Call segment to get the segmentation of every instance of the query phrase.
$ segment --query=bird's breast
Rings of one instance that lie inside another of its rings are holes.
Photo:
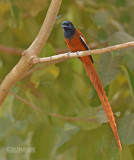
[[[80,39],[80,35],[81,34],[77,33],[70,39],[67,39],[65,40],[70,50],[70,51],[74,52],[78,51],[82,51],[86,50],[82,43],[81,43]]]

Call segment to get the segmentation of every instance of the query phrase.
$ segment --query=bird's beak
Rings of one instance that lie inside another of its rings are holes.
[[[63,29],[65,29],[70,28],[70,26],[66,25],[65,20],[61,25]]]
[[[63,29],[67,28],[68,27],[64,24],[61,25]]]

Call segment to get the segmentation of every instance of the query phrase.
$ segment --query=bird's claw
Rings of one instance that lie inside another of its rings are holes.
[[[77,56],[79,56],[79,51],[76,52]]]
[[[68,58],[71,52],[69,52],[68,53],[67,52]]]

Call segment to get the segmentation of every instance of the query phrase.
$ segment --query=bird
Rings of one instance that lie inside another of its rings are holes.
[[[105,111],[111,127],[116,141],[118,145],[120,150],[122,150],[122,148],[118,132],[116,125],[115,119],[113,113],[107,96],[106,95],[105,90],[104,90],[100,79],[96,71],[93,63],[94,63],[92,56],[91,55],[89,56],[79,57],[79,58],[84,65],[86,72],[93,85],[96,90],[101,102],[103,107]],[[72,22],[68,21],[64,21],[61,26],[63,26],[62,27],[64,34],[65,41],[71,52],[76,52],[81,51],[90,50],[90,49],[84,36],[79,30],[75,28]]]

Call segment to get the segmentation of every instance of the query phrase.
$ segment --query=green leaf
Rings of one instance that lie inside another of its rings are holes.
[[[12,107],[12,109],[11,113],[12,113],[15,120],[28,120],[30,116],[31,110],[31,108],[27,105],[16,98],[15,98],[13,102],[13,106],[15,107]],[[24,93],[20,92],[17,93],[23,98],[25,98],[25,91]]]
[[[115,32],[109,39],[109,45],[114,45],[122,43],[129,42],[134,40],[134,37],[125,32],[121,31],[117,32]],[[131,48],[122,49],[122,50],[113,51],[113,53],[115,53],[119,55],[120,54],[121,55],[133,53],[134,49],[134,48],[131,47]]]
[[[71,125],[73,124],[66,122],[68,123],[65,123],[63,130],[62,129],[59,133],[60,135],[60,139],[57,147],[58,147],[59,150],[62,150],[62,148],[65,144],[66,145],[67,142],[68,144],[69,140],[70,142],[74,134],[74,137],[78,132],[80,129],[80,128],[74,125]]]
[[[128,54],[124,56],[124,60],[125,60],[127,66],[132,70],[134,70],[134,54],[132,53],[133,54]]]
[[[92,88],[92,90],[90,94],[90,101],[89,102],[90,106],[95,107],[102,105],[102,104],[99,98],[98,94],[95,89],[96,88]],[[109,89],[109,85],[104,88],[106,95],[108,95]]]
[[[134,114],[130,114],[124,117],[119,121],[119,125],[118,129],[121,141],[125,144],[130,145],[130,144],[134,144]]]
[[[130,90],[131,96],[134,103],[134,76],[130,70],[127,66],[123,66],[123,64],[121,67],[125,73],[128,83]]]
[[[108,35],[105,29],[99,29],[98,32],[97,36],[97,40],[101,42],[104,42],[108,40]]]
[[[47,6],[48,0],[42,0],[44,1],[40,0],[32,0],[29,4],[29,11],[32,16],[35,16],[42,10]]]
[[[60,72],[59,68],[57,66],[53,65],[49,66],[46,66],[33,73],[31,77],[31,83],[32,81],[33,85],[34,83],[37,88],[40,83],[41,81],[41,83],[50,82],[56,79],[58,76]]]
[[[0,117],[0,128],[2,131],[0,134],[0,141],[2,141],[2,138],[6,137],[10,131],[11,122],[9,120],[5,119],[2,117]]]
[[[107,160],[105,159],[114,160],[127,160],[129,157],[129,160],[133,160],[131,151],[130,151],[128,146],[123,145],[123,152],[120,152],[114,137],[111,131],[110,127],[107,126],[109,125],[103,125],[103,126],[92,131],[80,131],[72,137],[72,140],[67,143],[61,151],[62,152],[58,152],[58,157],[60,156],[61,159],[67,160],[71,158],[81,160],[87,160],[87,158],[88,156],[90,160],[98,160],[96,159],[103,160]],[[103,153],[105,154],[102,154]]]
[[[98,121],[102,124],[103,123],[107,123],[108,121],[106,114],[104,110],[99,110],[97,113],[96,117]]]
[[[16,5],[12,5],[12,10],[14,15],[17,20],[19,15],[19,10],[17,6]]]
[[[32,153],[31,155],[31,159],[47,159],[49,160],[56,159],[54,158],[56,154],[57,145],[59,142],[60,138],[61,137],[57,135],[61,132],[60,131],[59,129],[55,127],[51,127],[48,125],[42,125],[44,126],[40,126],[35,130],[32,140],[32,146],[36,147],[35,148],[35,153]]]
[[[9,1],[10,11],[12,15],[12,17],[17,19],[18,17],[19,11],[18,7],[14,4],[13,0],[11,0]]]
[[[119,31],[125,32],[124,31],[124,29],[122,25],[117,21],[113,19],[111,19],[110,23],[113,27],[114,25],[114,29],[115,28]]]
[[[0,14],[1,12],[0,17],[2,17],[2,15],[6,14],[9,10],[9,3],[5,1],[1,1],[0,4]]]
[[[112,54],[108,53],[107,54],[103,54],[100,59],[98,67],[98,73],[100,77],[101,81],[104,87],[105,86],[109,84],[115,79],[118,74],[120,70],[119,64],[120,65],[122,61],[122,57],[120,56],[113,56]]]
[[[106,26],[108,22],[108,14],[106,12],[102,11],[97,13],[96,13],[93,19],[98,26],[99,27],[106,27]]]
[[[118,6],[125,6],[127,1],[125,0],[116,0],[116,3],[114,3]]]
[[[87,118],[96,120],[94,121],[91,120],[91,123],[90,121],[86,122],[82,121],[77,122],[76,125],[77,125],[83,130],[93,130],[99,127],[100,125],[98,121],[96,119],[96,114],[97,110],[96,109],[91,107],[88,107],[84,109],[76,116],[80,118]]]
[[[45,56],[50,56],[55,55],[55,50],[53,46],[49,43],[48,42],[45,46],[44,53],[45,51]]]
[[[110,37],[109,41],[111,46],[112,45],[120,43],[124,43],[126,42],[133,41],[134,39],[134,37],[125,32],[121,31],[117,32],[116,32]]]
[[[12,95],[8,95],[4,102],[3,103],[1,108],[0,109],[0,117],[7,117],[11,119],[9,120],[13,120],[13,118],[11,114],[12,109],[13,105],[14,97]]]
[[[96,88],[93,88],[90,93],[90,101],[89,102],[90,106],[94,107],[102,105],[101,104],[101,102],[95,89]]]

